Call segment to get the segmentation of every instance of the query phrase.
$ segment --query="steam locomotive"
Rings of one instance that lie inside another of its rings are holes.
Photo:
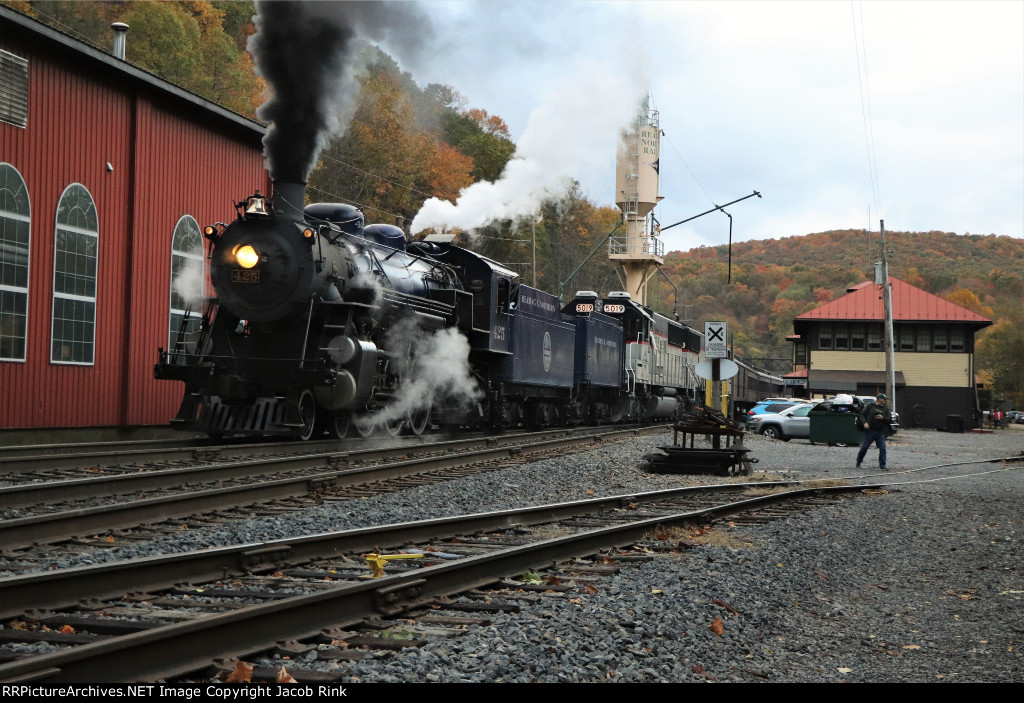
[[[155,377],[185,382],[185,392],[174,426],[211,435],[280,435],[307,439],[327,433],[333,437],[376,432],[421,434],[432,425],[498,429],[669,418],[689,407],[700,383],[694,372],[703,339],[697,332],[632,301],[627,293],[611,293],[606,300],[583,290],[563,308],[555,296],[523,284],[513,270],[437,236],[408,244],[402,230],[392,225],[365,224],[361,211],[347,204],[318,203],[302,208],[305,184],[277,182],[272,200],[258,192],[236,205],[238,216],[232,224],[206,226],[213,298],[207,298],[197,331],[183,325],[171,350],[160,350]]]

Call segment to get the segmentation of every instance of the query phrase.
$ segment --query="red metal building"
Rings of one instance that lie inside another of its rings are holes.
[[[172,280],[181,290],[188,265],[203,263],[201,226],[233,217],[232,201],[270,187],[262,156],[263,126],[0,5],[0,428],[115,426],[165,424],[176,413],[182,390],[178,384],[154,381],[152,371],[159,347],[168,347],[169,331],[184,315],[181,294],[172,293]],[[188,287],[202,286],[197,276]]]

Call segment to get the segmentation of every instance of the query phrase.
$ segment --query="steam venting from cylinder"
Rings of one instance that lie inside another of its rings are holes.
[[[385,45],[387,50],[408,56],[422,45],[423,37],[430,36],[430,28],[416,3],[353,2],[289,2],[264,0],[257,3],[256,32],[250,39],[249,49],[253,54],[258,72],[269,84],[271,95],[257,112],[258,117],[270,125],[263,140],[267,168],[279,191],[283,182],[304,183],[316,161],[317,155],[330,136],[344,132],[355,110],[359,92],[360,52],[369,41]],[[301,199],[296,204],[301,209]]]

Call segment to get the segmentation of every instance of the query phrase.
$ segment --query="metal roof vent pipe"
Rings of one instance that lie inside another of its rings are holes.
[[[114,40],[112,54],[116,59],[125,60],[126,46],[126,35],[129,28],[128,24],[121,22],[116,22],[111,24],[114,34]]]

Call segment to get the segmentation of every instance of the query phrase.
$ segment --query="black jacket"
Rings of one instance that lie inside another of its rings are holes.
[[[889,437],[892,433],[891,423],[892,417],[891,412],[888,406],[881,406],[873,402],[867,404],[858,417],[859,427],[862,431],[864,428],[864,424],[868,423],[871,430],[882,432]]]

